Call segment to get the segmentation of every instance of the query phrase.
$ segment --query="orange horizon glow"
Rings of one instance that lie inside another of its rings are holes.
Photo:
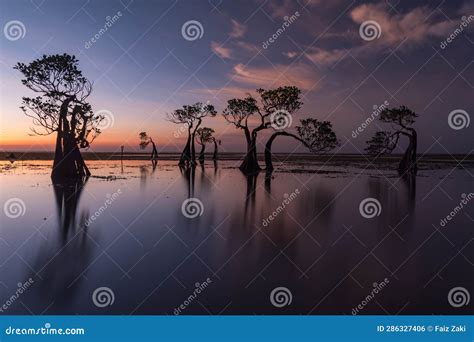
[[[35,152],[53,152],[55,147],[56,135],[55,133],[46,136],[30,134],[31,123],[27,128],[23,129],[18,127],[7,132],[5,127],[2,128],[2,133],[0,136],[0,152],[28,151]],[[131,132],[121,128],[113,127],[105,130],[95,139],[91,145],[90,150],[98,152],[102,151],[107,152],[120,151],[121,146],[125,146],[125,150],[131,152],[147,152],[148,148],[142,151],[139,147],[139,139],[138,135],[141,131]],[[168,122],[163,124],[158,131],[151,129],[146,132],[152,137],[160,152],[180,153],[187,141],[187,132],[179,130],[179,126]],[[222,130],[223,134],[222,139],[222,151],[237,152],[243,152],[244,137],[241,131],[227,125],[227,128]]]

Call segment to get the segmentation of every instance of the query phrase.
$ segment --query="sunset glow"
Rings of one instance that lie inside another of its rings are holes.
[[[179,128],[166,121],[166,113],[187,104],[210,101],[220,114],[229,99],[243,96],[259,87],[269,88],[284,85],[296,85],[302,89],[304,105],[298,113],[298,118],[314,116],[321,120],[331,119],[338,135],[350,141],[340,152],[361,153],[366,141],[377,128],[373,124],[357,139],[351,139],[351,132],[363,122],[372,111],[373,106],[388,101],[391,106],[407,105],[421,115],[416,125],[421,130],[430,130],[431,134],[420,139],[420,151],[443,152],[441,147],[432,145],[435,138],[440,138],[457,153],[468,152],[469,131],[454,132],[447,125],[448,114],[458,107],[472,113],[473,71],[471,57],[472,44],[466,36],[460,36],[451,43],[448,49],[440,49],[440,43],[458,27],[460,18],[471,13],[473,8],[470,2],[445,3],[442,14],[414,1],[401,4],[396,12],[386,3],[349,4],[344,1],[319,2],[310,0],[303,8],[290,1],[263,2],[254,0],[244,7],[228,0],[216,10],[211,4],[202,5],[168,1],[126,7],[118,2],[89,3],[85,6],[63,2],[47,2],[38,10],[19,1],[3,1],[1,17],[4,23],[13,18],[27,22],[25,38],[14,41],[2,38],[1,75],[1,146],[2,150],[27,149],[37,150],[52,149],[54,137],[29,137],[32,120],[24,116],[19,108],[22,96],[33,94],[20,83],[21,75],[12,67],[18,62],[29,62],[41,55],[66,52],[77,56],[85,76],[95,84],[90,99],[95,111],[106,110],[113,114],[114,124],[100,135],[94,143],[93,150],[113,151],[124,145],[131,149],[137,148],[137,134],[142,131],[152,132],[161,150],[179,152],[184,140],[172,134]],[[221,138],[223,149],[227,151],[243,151],[245,143],[240,133],[220,119],[207,122]],[[192,41],[183,39],[181,30],[183,23],[192,19],[200,19],[204,30],[202,38]],[[369,41],[360,38],[359,28],[366,19],[376,20],[382,33],[377,39]],[[294,142],[276,142],[276,150],[289,152],[296,147]],[[106,32],[97,35],[108,17],[121,13]],[[474,25],[469,25],[465,32],[472,32]],[[157,18],[156,13],[167,14]],[[455,104],[448,101],[455,97]]]

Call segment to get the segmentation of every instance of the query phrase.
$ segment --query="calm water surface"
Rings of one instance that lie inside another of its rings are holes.
[[[88,163],[94,175],[82,186],[52,186],[49,176],[51,163],[43,161],[22,161],[10,166],[8,162],[2,162],[0,202],[3,206],[10,198],[20,199],[24,204],[22,215],[13,219],[2,210],[0,236],[0,304],[6,303],[22,283],[32,278],[34,283],[9,305],[3,314],[173,314],[182,304],[181,314],[349,314],[364,301],[360,314],[465,314],[474,312],[472,303],[456,309],[448,303],[448,292],[459,285],[474,294],[473,266],[474,206],[470,203],[443,227],[439,223],[461,202],[461,195],[474,192],[473,169],[447,167],[434,170],[422,170],[414,183],[399,179],[394,171],[296,163],[269,179],[263,173],[256,177],[244,177],[232,161],[220,162],[216,167],[211,162],[194,170],[180,170],[173,161],[160,161],[155,169],[147,161],[92,161]],[[114,293],[114,304],[101,308],[93,304],[93,292],[100,287],[109,287]],[[365,198],[375,198],[381,203],[379,216],[367,219],[360,214],[359,205]],[[292,294],[291,304],[280,308],[271,304],[270,294],[276,287],[286,287]],[[189,198],[198,198],[203,204],[200,216],[189,218],[182,214],[182,203]],[[370,301],[365,298],[386,278],[386,284]],[[206,281],[206,288],[190,300],[190,296]]]

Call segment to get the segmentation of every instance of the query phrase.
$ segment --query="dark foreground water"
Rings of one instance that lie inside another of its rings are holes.
[[[402,180],[390,169],[333,166],[307,163],[287,164],[287,172],[276,172],[271,179],[262,174],[255,178],[246,177],[235,167],[235,162],[207,163],[204,169],[180,170],[173,161],[160,161],[155,169],[146,161],[109,162],[89,161],[94,176],[83,185],[53,186],[49,180],[50,163],[43,161],[22,161],[11,168],[6,161],[1,166],[0,293],[0,314],[356,314],[473,314],[474,279],[473,275],[474,243],[473,169],[452,166],[433,170],[422,170],[416,180]]]

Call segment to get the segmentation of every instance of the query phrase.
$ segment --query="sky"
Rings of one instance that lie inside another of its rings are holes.
[[[474,16],[474,2],[463,0],[438,1],[254,0],[190,0],[186,1],[150,0],[0,0],[0,22],[2,26],[0,69],[1,78],[0,95],[0,150],[52,151],[54,136],[31,136],[32,120],[20,111],[21,97],[34,95],[20,82],[21,74],[12,67],[18,62],[28,63],[44,54],[73,53],[79,60],[79,67],[94,86],[89,100],[96,112],[106,113],[108,121],[101,134],[94,142],[92,151],[118,151],[123,144],[127,151],[138,150],[138,132],[146,131],[157,143],[159,152],[179,152],[187,139],[181,127],[166,120],[167,113],[184,105],[197,102],[212,103],[221,114],[229,99],[243,97],[259,88],[269,89],[285,85],[296,85],[302,90],[303,107],[293,116],[291,131],[300,119],[310,117],[331,121],[341,143],[336,153],[362,153],[367,140],[378,130],[391,128],[375,120],[354,137],[353,132],[373,114],[374,107],[387,103],[389,107],[407,106],[419,115],[415,127],[419,134],[419,153],[471,153],[474,123],[467,124],[474,112]],[[228,152],[245,151],[245,139],[242,131],[227,123],[220,114],[216,118],[206,119],[203,125],[213,128],[222,143],[222,150]],[[274,142],[276,152],[305,152],[294,140],[282,138]],[[453,111],[465,123],[452,128]],[[267,130],[258,136],[262,146],[272,132]],[[107,31],[102,30],[108,21]]]

